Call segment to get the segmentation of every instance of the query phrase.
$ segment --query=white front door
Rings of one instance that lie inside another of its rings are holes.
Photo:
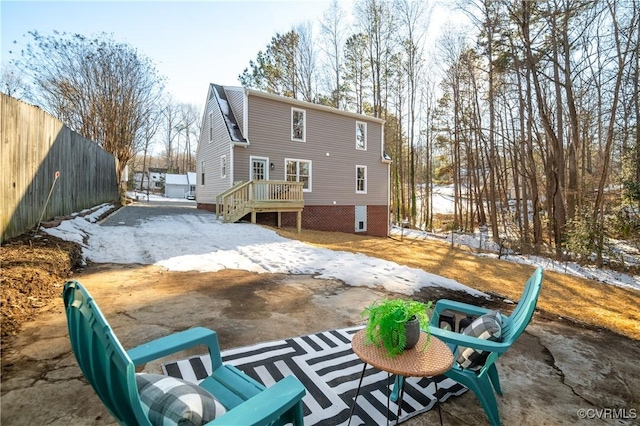
[[[253,180],[264,181],[269,179],[268,174],[268,158],[251,157],[250,161],[251,163],[250,175],[250,179]],[[258,184],[254,185],[254,192],[252,196],[257,200],[264,200],[268,199],[267,194],[266,186],[263,181],[262,184]]]
[[[260,158],[252,157],[251,159],[250,180],[268,180],[268,159],[264,158]]]

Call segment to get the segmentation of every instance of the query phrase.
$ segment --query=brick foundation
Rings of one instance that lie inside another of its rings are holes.
[[[367,208],[367,235],[386,237],[388,236],[389,226],[389,207],[386,205],[369,205]]]
[[[215,204],[211,204],[197,203],[197,209],[199,209],[209,211],[215,213],[216,211],[216,206]]]
[[[324,206],[305,206],[302,215],[302,228],[324,231],[336,232],[355,233],[355,206],[343,206],[326,205]],[[386,237],[388,234],[388,207],[385,205],[369,205],[367,208],[367,232],[358,232],[358,234]],[[269,213],[261,213],[257,214],[257,222],[263,224],[273,226],[277,226],[277,213],[273,212]],[[281,217],[283,227],[296,227],[296,213],[290,213],[284,212]],[[198,204],[196,208],[215,212],[215,204]],[[243,219],[250,220],[250,215],[246,215]]]

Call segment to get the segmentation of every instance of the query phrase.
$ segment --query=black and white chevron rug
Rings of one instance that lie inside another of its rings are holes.
[[[287,375],[295,375],[308,390],[304,398],[304,421],[306,426],[319,425],[346,425],[362,369],[363,363],[351,350],[351,338],[361,327],[354,327],[259,344],[249,347],[227,350],[222,353],[223,362],[235,366],[268,387]],[[429,410],[435,405],[435,380],[437,380],[437,396],[441,402],[465,392],[466,388],[442,375],[432,379],[424,378],[410,378],[406,380],[400,422]],[[387,374],[368,365],[351,422],[352,425],[385,425],[387,413]],[[163,364],[165,374],[197,383],[211,373],[210,359],[208,354]],[[390,402],[390,420],[396,421],[397,404]],[[394,386],[392,375],[390,386]]]

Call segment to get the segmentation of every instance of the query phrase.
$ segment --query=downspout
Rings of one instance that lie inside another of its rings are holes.
[[[386,225],[387,229],[386,234],[388,237],[390,234],[390,211],[389,209],[390,205],[391,183],[391,160],[386,160],[385,157],[384,145],[384,141],[385,121],[381,125],[381,161],[386,162],[387,168],[387,185],[386,208],[386,214],[387,218]]]

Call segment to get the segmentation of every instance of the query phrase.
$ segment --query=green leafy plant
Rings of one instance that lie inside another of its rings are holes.
[[[406,331],[405,327],[406,323],[414,318],[419,321],[420,328],[428,334],[429,318],[427,312],[431,307],[431,302],[425,303],[413,300],[395,299],[377,300],[363,310],[362,316],[369,318],[365,332],[365,343],[374,344],[384,347],[392,357],[402,353],[406,344]],[[428,338],[423,349],[427,347],[429,340]]]

